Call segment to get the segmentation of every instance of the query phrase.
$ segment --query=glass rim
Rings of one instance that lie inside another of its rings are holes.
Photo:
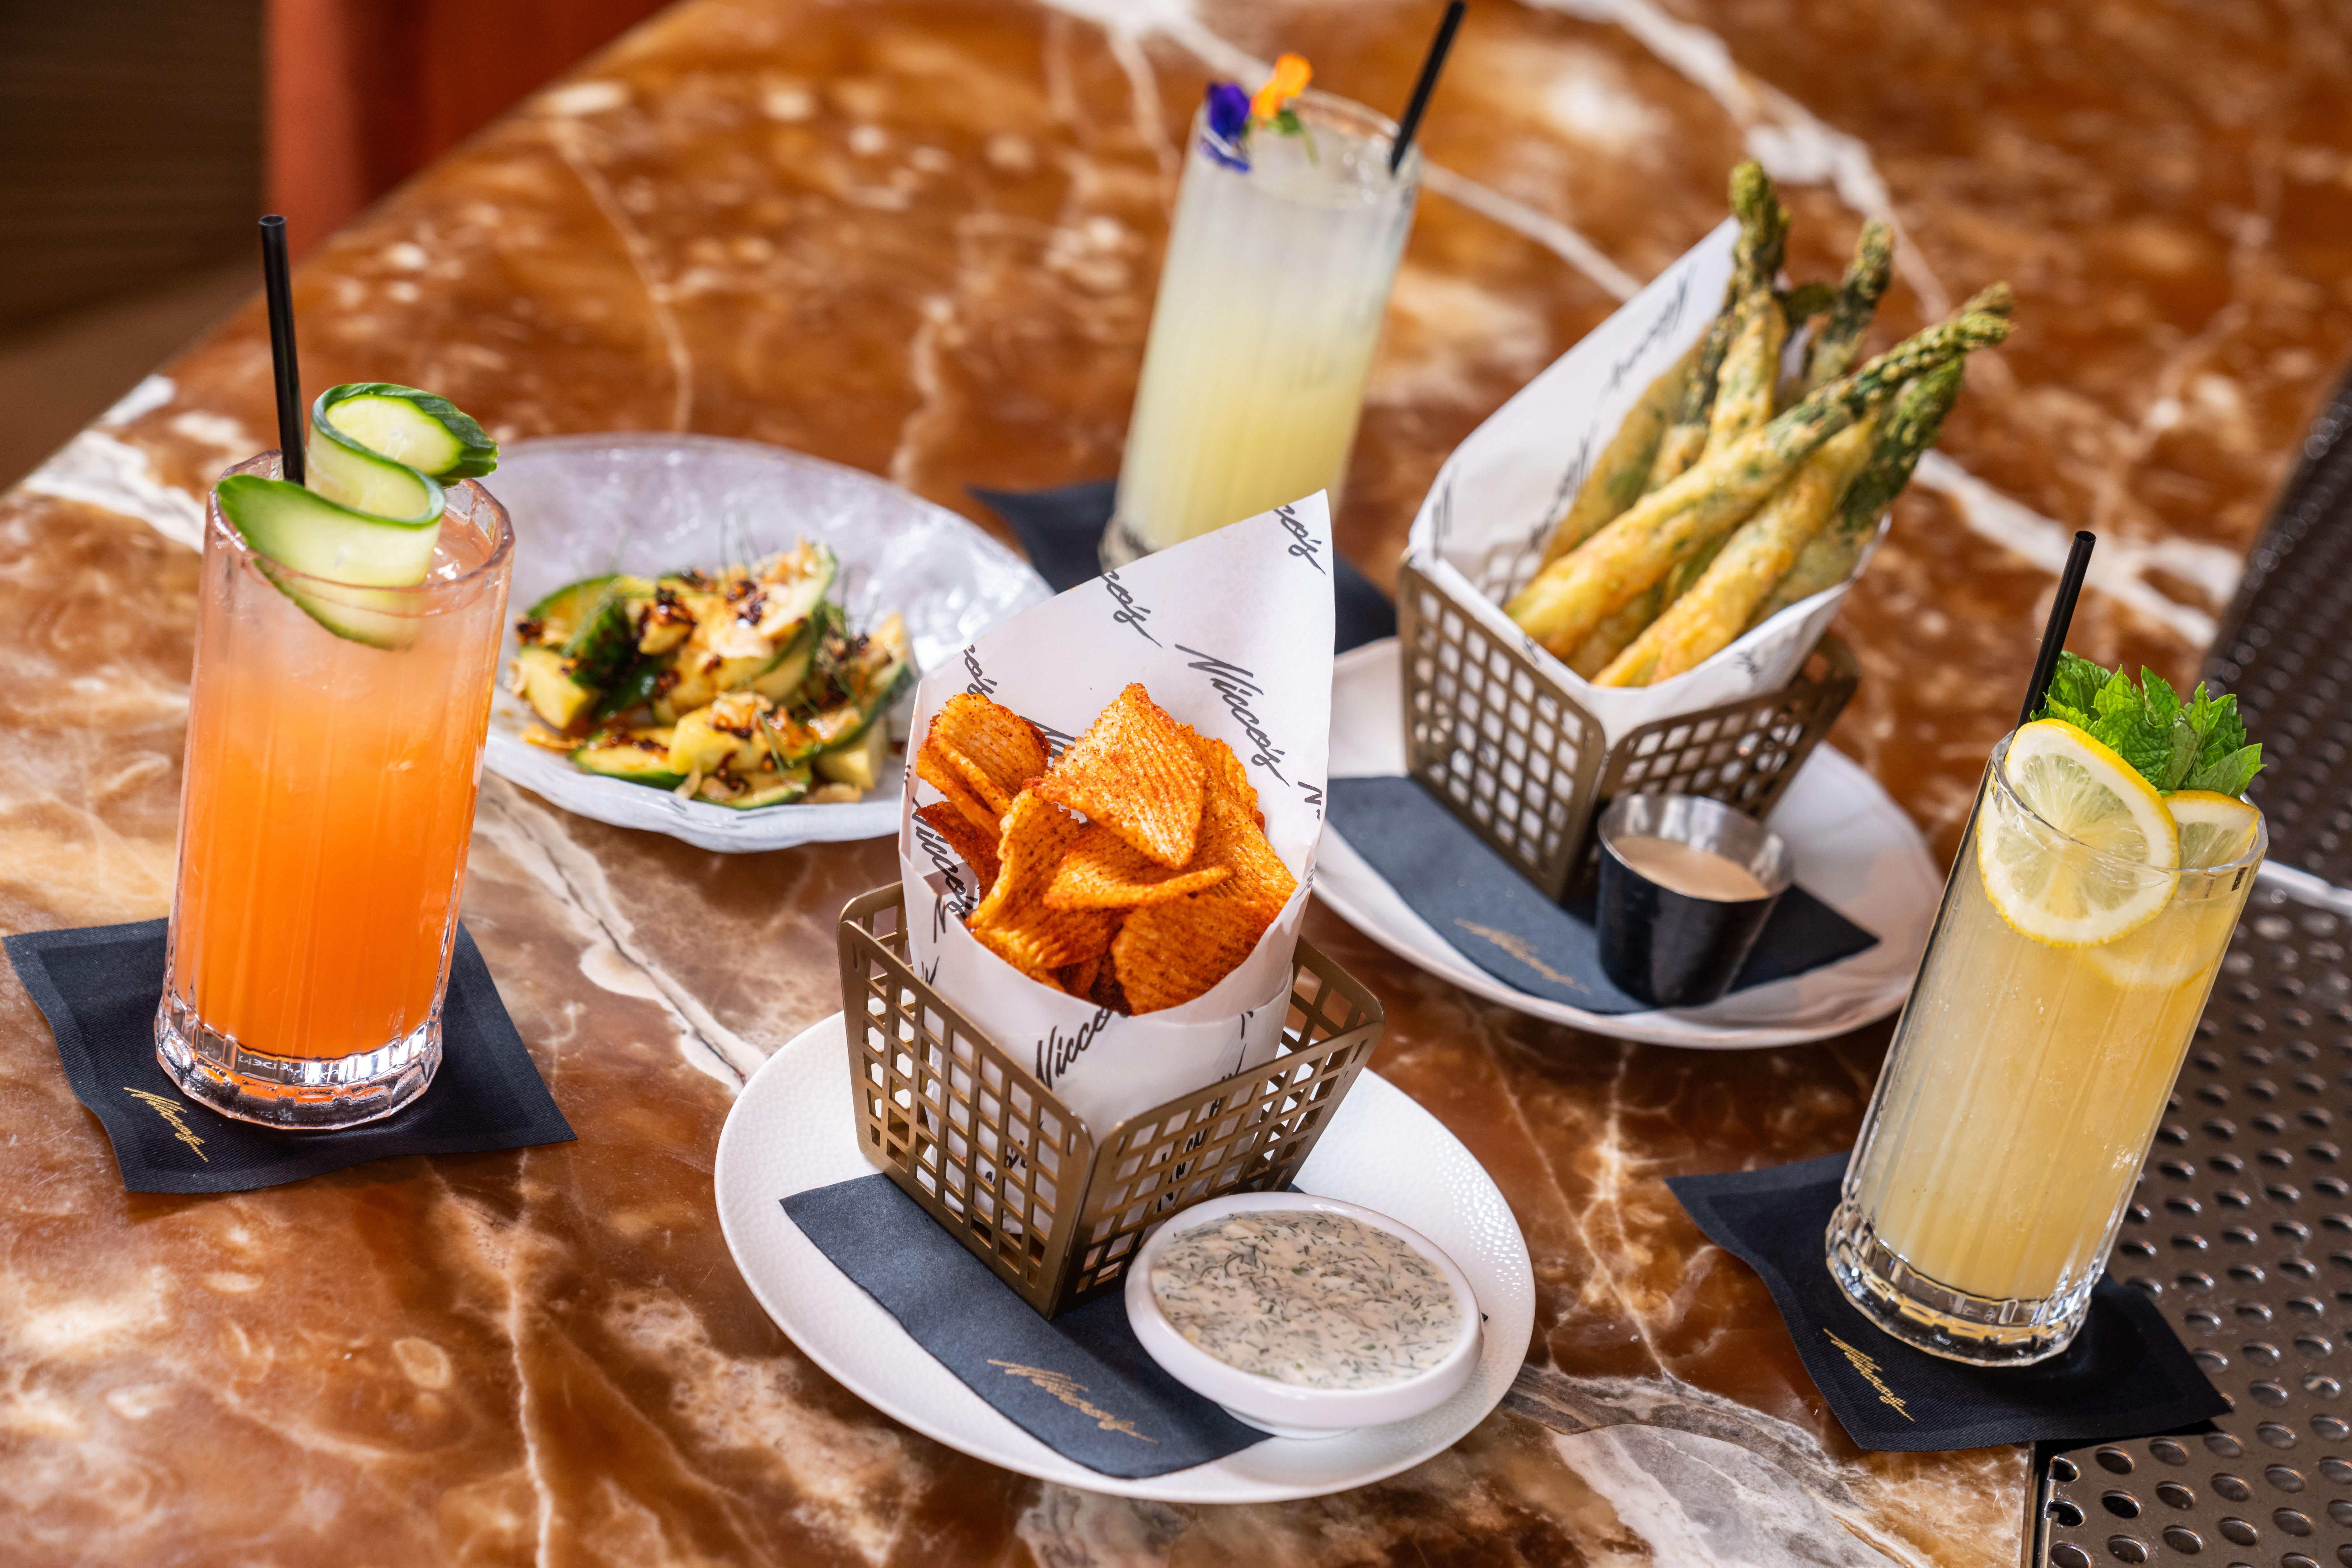
[[[354,583],[302,572],[265,556],[230,525],[219,507],[216,491],[208,490],[205,497],[207,535],[217,531],[226,547],[234,551],[242,562],[263,568],[273,581],[280,579],[337,594],[366,595],[369,607],[396,613],[426,613],[439,597],[452,595],[498,570],[513,553],[516,539],[508,510],[493,493],[473,479],[439,482],[445,493],[443,521],[446,526],[454,510],[445,498],[460,492],[488,505],[495,524],[490,549],[482,560],[456,575],[407,585],[386,586]],[[282,449],[272,447],[222,471],[221,479],[251,473],[272,479],[283,478]],[[471,508],[459,520],[479,528],[480,522]]]
[[[2006,759],[2016,732],[2013,729],[1996,742],[1988,763],[1988,777],[2008,804],[2049,835],[2103,866],[2110,867],[2137,879],[2165,879],[2179,883],[2194,877],[2216,880],[2231,879],[2258,868],[2267,856],[2267,817],[2256,806],[2256,830],[2248,850],[2231,861],[2213,866],[2161,868],[2122,858],[2076,837],[2042,816],[2018,794],[2006,771]]]
[[[1401,126],[1379,109],[1311,85],[1298,93],[1292,102],[1305,110],[1309,122],[1357,139],[1381,150],[1381,160],[1390,193],[1417,187],[1423,164],[1423,150],[1418,138],[1408,147],[1405,157],[1394,173],[1386,173],[1386,152],[1392,147]],[[1212,134],[1207,128],[1207,105],[1197,107],[1192,121],[1192,146],[1196,151],[1202,139]]]

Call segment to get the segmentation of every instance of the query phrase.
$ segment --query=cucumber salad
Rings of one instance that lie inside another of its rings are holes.
[[[890,753],[887,710],[916,676],[904,625],[896,613],[861,635],[829,595],[838,563],[825,547],[804,541],[756,563],[646,577],[613,574],[569,584],[533,604],[516,626],[520,650],[509,671],[509,687],[552,732],[530,736],[538,743],[564,750],[581,770],[735,809],[855,801],[877,786]]]

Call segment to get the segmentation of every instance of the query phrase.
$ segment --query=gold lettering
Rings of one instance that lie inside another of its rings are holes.
[[[1068,1406],[1096,1419],[1099,1429],[1119,1432],[1154,1445],[1157,1440],[1141,1433],[1130,1422],[1104,1411],[1078,1395],[1087,1391],[1087,1385],[1079,1384],[1066,1373],[991,1359],[989,1364],[1003,1368],[1008,1376],[1023,1378]]]
[[[1589,992],[1590,988],[1573,976],[1555,970],[1540,960],[1531,943],[1516,934],[1456,918],[1454,923],[1459,927],[1481,937],[1553,982],[1581,992]]]
[[[1907,1420],[1915,1420],[1905,1407],[1906,1401],[1897,1397],[1879,1375],[1875,1360],[1841,1339],[1832,1331],[1823,1328],[1824,1334],[1831,1339],[1858,1373],[1878,1393],[1881,1402],[1894,1408]]]
[[[185,1144],[196,1152],[200,1162],[210,1163],[202,1152],[203,1139],[193,1131],[184,1120],[184,1110],[179,1104],[163,1097],[124,1086],[125,1092],[148,1104],[173,1129],[175,1140]]]

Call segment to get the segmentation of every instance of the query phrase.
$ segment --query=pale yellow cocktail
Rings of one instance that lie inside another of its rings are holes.
[[[2231,795],[2187,790],[2163,796],[2080,729],[2042,722],[2019,731],[1997,748],[1933,934],[1846,1177],[1843,1204],[1829,1233],[1831,1266],[1850,1296],[1890,1332],[1956,1360],[2018,1363],[2057,1353],[2077,1329],[2264,850],[2260,814]]]

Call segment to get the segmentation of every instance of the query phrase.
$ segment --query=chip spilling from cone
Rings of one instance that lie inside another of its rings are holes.
[[[1255,791],[1232,748],[1172,719],[1139,683],[1129,685],[1055,760],[1037,726],[984,695],[959,694],[940,707],[915,756],[917,775],[945,797],[916,813],[971,869],[984,892],[965,922],[982,945],[1028,977],[1122,1014],[1141,1015],[1176,1006],[1204,994],[1248,957],[1295,892],[1297,881],[1267,840]]]

